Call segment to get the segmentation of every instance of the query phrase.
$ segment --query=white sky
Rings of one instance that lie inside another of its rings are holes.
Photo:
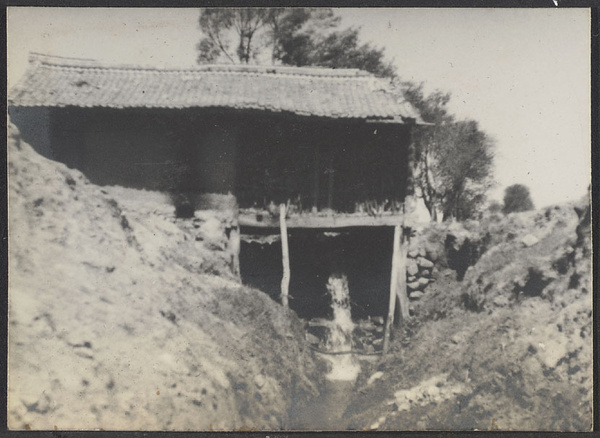
[[[586,193],[591,173],[590,70],[590,17],[588,9],[339,9],[343,26],[360,26],[362,39],[384,49],[387,56],[393,59],[402,78],[424,83],[427,92],[439,89],[453,93],[450,108],[460,118],[471,118],[480,122],[480,127],[497,140],[496,173],[497,186],[491,196],[501,201],[504,187],[521,182],[529,187],[537,207],[582,198]],[[195,66],[196,44],[201,37],[197,22],[199,14],[195,9],[162,9],[32,8],[8,7],[8,64],[9,86],[15,83],[25,71],[29,52],[74,57],[93,58],[107,62],[175,67]]]

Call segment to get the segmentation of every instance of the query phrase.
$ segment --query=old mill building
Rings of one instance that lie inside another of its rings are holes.
[[[95,61],[32,54],[26,75],[9,94],[9,115],[24,139],[41,154],[83,172],[92,183],[180,193],[189,200],[190,211],[179,208],[178,215],[190,215],[197,206],[196,195],[211,193],[233,194],[237,202],[237,226],[232,235],[242,240],[240,262],[243,281],[260,287],[288,306],[288,295],[299,314],[303,312],[303,293],[317,301],[330,270],[346,271],[352,292],[374,314],[392,312],[398,294],[402,315],[408,315],[403,264],[406,233],[402,233],[406,197],[411,195],[411,128],[422,122],[416,109],[390,90],[390,83],[361,70],[238,65],[206,65],[191,69],[165,69],[104,65]],[[245,235],[281,235],[281,245],[268,245],[257,240],[243,239]]]

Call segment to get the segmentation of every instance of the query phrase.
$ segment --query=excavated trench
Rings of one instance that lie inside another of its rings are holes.
[[[291,420],[290,429],[295,430],[327,431],[328,430],[347,430],[349,421],[344,415],[351,401],[354,394],[354,382],[350,381],[326,381],[320,395],[302,408],[291,412]]]
[[[327,288],[327,283],[331,276],[346,276],[348,282],[349,302],[355,327],[353,339],[349,348],[356,352],[366,352],[365,347],[370,347],[369,354],[380,352],[381,344],[372,344],[382,339],[383,326],[379,327],[378,339],[365,340],[366,330],[362,330],[364,322],[383,321],[387,313],[393,244],[393,227],[375,228],[349,228],[333,232],[322,230],[296,229],[289,230],[290,265],[291,269],[290,294],[290,307],[307,322],[306,331],[320,338],[319,350],[326,350],[332,346],[326,341],[331,337],[332,327],[311,327],[314,320],[335,321],[335,306]],[[281,241],[277,230],[266,231],[242,227],[242,240],[240,258],[242,282],[265,292],[275,301],[280,301],[282,270]],[[327,379],[319,396],[290,412],[290,428],[296,430],[345,430],[356,426],[347,411],[356,397],[354,380]],[[463,278],[468,267],[473,265],[485,250],[486,242],[473,242],[467,239],[459,244],[452,235],[448,235],[445,242],[440,242],[441,263],[456,271],[459,282]],[[330,370],[336,367],[341,374],[347,371],[341,361],[332,363],[332,356],[317,354]],[[379,356],[367,356],[353,354],[345,357],[351,357],[354,364],[360,367],[362,360],[379,361]]]
[[[367,330],[379,330],[377,341],[381,341],[383,327],[376,327],[370,320],[382,321],[387,311],[391,268],[393,228],[354,228],[336,232],[318,230],[296,229],[289,231],[290,264],[291,271],[290,292],[290,306],[307,324],[307,332],[319,337],[319,351],[364,351],[367,344],[374,340],[374,335]],[[360,368],[360,360],[377,360],[375,349],[380,347],[380,343],[375,347],[369,343],[371,357],[352,354],[331,355],[316,353],[328,368],[327,378],[319,396],[290,412],[290,428],[294,430],[346,430],[349,421],[344,415],[354,396],[354,383]],[[240,269],[243,283],[264,291],[274,300],[279,301],[282,274],[281,243],[279,236],[251,229],[242,229],[242,241],[240,257]],[[339,284],[339,278],[344,278],[345,291],[340,294],[332,292],[332,284]],[[317,320],[324,320],[332,325],[313,327],[312,323]],[[366,321],[371,325],[365,328]]]

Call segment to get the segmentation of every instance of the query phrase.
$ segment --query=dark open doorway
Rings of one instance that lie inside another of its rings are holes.
[[[327,294],[326,285],[330,275],[336,273],[345,274],[348,279],[353,318],[362,319],[371,316],[384,316],[387,311],[390,282],[393,234],[393,227],[374,227],[370,228],[348,228],[331,232],[315,229],[289,229],[290,265],[291,270],[290,293],[290,307],[302,318],[331,318],[330,298]],[[242,240],[240,259],[241,274],[243,283],[260,289],[278,302],[281,289],[282,268],[281,257],[281,243],[279,239],[271,238],[271,243],[264,242],[264,237],[268,232],[255,229],[242,228],[242,233],[246,235],[252,234],[258,237],[262,231],[263,243],[254,238],[250,243],[247,238]]]

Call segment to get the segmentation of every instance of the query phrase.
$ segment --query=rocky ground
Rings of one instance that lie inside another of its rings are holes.
[[[389,356],[366,355],[359,360],[362,370],[356,382],[339,385],[324,382],[327,366],[310,347],[325,348],[322,321],[307,323],[284,311],[264,293],[240,285],[231,273],[231,256],[225,236],[232,214],[199,209],[189,219],[176,219],[173,200],[161,193],[91,185],[81,173],[43,158],[13,135],[9,147],[9,427],[16,429],[277,430],[295,428],[406,430],[413,429],[589,430],[591,424],[592,364],[589,210],[588,201],[508,216],[488,214],[479,222],[436,224],[418,229],[411,242],[408,278],[412,318],[395,332]],[[380,349],[384,321],[379,317],[360,322],[354,333],[353,348],[371,354]]]
[[[508,215],[487,215],[479,223],[433,225],[421,231],[412,248],[426,248],[428,254],[437,250],[435,279],[417,299],[411,298],[413,317],[396,335],[392,354],[365,371],[356,388],[356,396],[344,414],[349,428],[365,427],[390,430],[411,429],[590,430],[592,410],[592,317],[590,229],[589,206],[587,200],[575,204],[552,207],[539,211]]]
[[[316,395],[321,376],[311,352],[305,346],[303,326],[294,315],[286,316],[281,307],[261,292],[240,286],[231,276],[224,229],[229,219],[211,211],[198,211],[193,219],[175,219],[174,208],[164,194],[91,185],[81,173],[40,157],[27,145],[12,137],[9,147],[10,204],[9,325],[9,427],[16,429],[142,429],[158,430],[263,429],[286,429],[295,406]]]

